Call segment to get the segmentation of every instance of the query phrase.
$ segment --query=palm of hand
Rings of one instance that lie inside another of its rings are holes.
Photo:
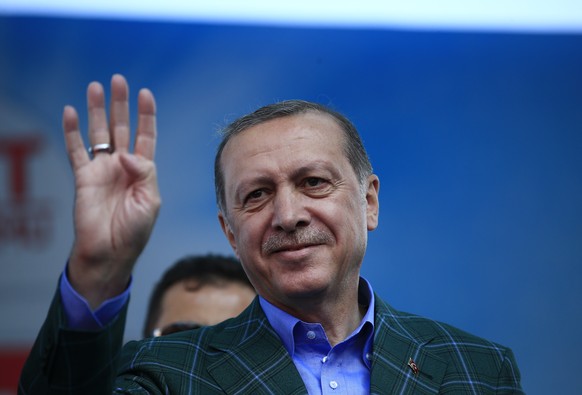
[[[122,260],[135,260],[146,244],[158,211],[159,201],[154,162],[128,153],[114,153],[110,154],[98,154],[95,159],[87,163],[76,171],[76,190],[75,223],[77,248],[79,253],[100,260],[111,262]]]

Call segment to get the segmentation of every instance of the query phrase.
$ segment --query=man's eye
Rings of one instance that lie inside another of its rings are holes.
[[[320,178],[316,177],[311,177],[306,179],[305,184],[309,187],[316,187],[322,184],[323,182],[324,181]]]
[[[250,193],[249,193],[246,200],[251,200],[260,198],[263,194],[263,190],[256,190]]]
[[[264,189],[257,189],[247,194],[244,199],[242,206],[246,209],[257,209],[261,207],[265,202],[268,197],[268,190]]]

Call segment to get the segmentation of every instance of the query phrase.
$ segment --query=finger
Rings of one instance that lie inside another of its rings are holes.
[[[138,95],[138,122],[136,134],[135,149],[135,153],[147,159],[153,160],[155,155],[156,140],[157,136],[156,119],[156,106],[154,97],[151,91],[147,89],[141,89]]]
[[[98,144],[107,144],[111,142],[107,121],[105,106],[104,91],[102,85],[97,82],[93,82],[88,85],[87,92],[88,113],[89,119],[89,138],[91,146],[94,146]]]
[[[111,143],[117,151],[127,151],[129,146],[130,134],[130,128],[129,103],[128,99],[129,95],[129,88],[125,78],[121,75],[117,74],[112,77],[111,84],[110,120],[111,139]]]
[[[63,113],[63,128],[66,148],[73,170],[76,170],[90,161],[89,156],[86,150],[79,128],[78,115],[75,109],[71,106],[65,106]]]

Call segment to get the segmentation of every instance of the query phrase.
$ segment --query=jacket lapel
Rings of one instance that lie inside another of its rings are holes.
[[[277,394],[303,394],[307,392],[302,380],[291,358],[283,346],[279,338],[270,325],[256,298],[249,308],[237,318],[233,320],[221,331],[216,334],[210,343],[210,348],[217,351],[217,359],[207,367],[210,374],[227,394],[242,393],[260,394],[264,393]]]
[[[422,339],[415,331],[414,327],[399,318],[399,313],[386,304],[376,295],[375,333],[374,337],[373,356],[371,378],[371,394],[387,394],[438,393],[447,368],[447,362],[423,348],[432,339]]]

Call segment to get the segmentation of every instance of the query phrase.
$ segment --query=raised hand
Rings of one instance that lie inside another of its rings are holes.
[[[154,96],[148,89],[142,89],[138,96],[138,121],[133,152],[130,152],[129,90],[125,77],[115,74],[111,81],[110,117],[108,122],[106,113],[104,91],[101,84],[93,82],[88,86],[87,95],[89,122],[89,145],[94,148],[92,159],[80,133],[77,111],[72,107],[66,105],[63,115],[63,128],[68,155],[74,174],[76,191],[74,213],[75,240],[69,260],[68,275],[73,287],[87,299],[92,308],[96,308],[105,300],[121,293],[126,287],[138,257],[147,243],[154,225],[161,202],[158,187],[154,159],[156,140],[156,112]]]

